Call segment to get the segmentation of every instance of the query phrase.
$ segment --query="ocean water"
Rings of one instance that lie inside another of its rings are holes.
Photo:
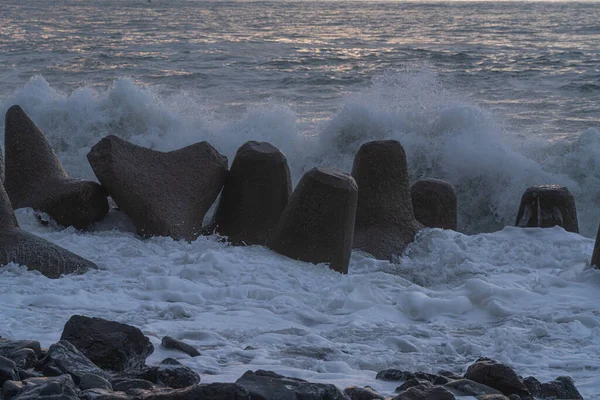
[[[0,336],[37,339],[48,345],[59,338],[65,322],[74,312],[136,324],[158,344],[163,334],[181,338],[200,348],[203,356],[181,360],[202,374],[203,381],[233,381],[246,370],[262,368],[316,381],[372,386],[390,394],[395,387],[373,380],[377,370],[392,367],[433,372],[443,367],[460,373],[479,356],[494,357],[516,368],[519,373],[549,380],[561,375],[572,375],[585,398],[600,398],[600,272],[589,268],[594,236],[600,220],[600,4],[596,2],[468,2],[290,1],[100,0],[3,0],[0,6],[0,113],[19,103],[40,126],[72,176],[95,179],[85,157],[91,146],[108,133],[159,150],[171,150],[206,139],[232,160],[237,148],[247,140],[267,140],[285,151],[295,181],[311,167],[321,165],[350,170],[355,151],[365,140],[396,138],[406,147],[411,179],[431,177],[449,180],[458,190],[459,231],[423,230],[396,265],[355,252],[347,277],[324,268],[287,259],[258,246],[234,248],[208,237],[189,244],[162,238],[139,241],[126,217],[115,211],[91,233],[38,225],[32,210],[17,210],[22,227],[97,262],[101,271],[53,281],[14,265],[0,269]],[[512,229],[522,192],[533,184],[565,184],[577,199],[581,236],[557,229]],[[174,354],[158,348],[152,360]]]

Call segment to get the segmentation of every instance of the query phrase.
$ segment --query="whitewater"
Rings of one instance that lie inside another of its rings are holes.
[[[150,337],[156,349],[149,362],[173,356],[202,375],[202,382],[234,381],[247,370],[264,369],[317,382],[369,386],[390,395],[397,385],[375,380],[376,372],[388,368],[433,372],[443,369],[461,373],[479,356],[493,357],[511,366],[522,376],[532,375],[544,381],[569,374],[585,399],[600,399],[600,272],[589,265],[600,217],[600,27],[600,8],[596,2],[510,3],[215,1],[57,0],[51,5],[41,0],[6,0],[0,6],[0,114],[16,103],[40,126],[71,176],[95,179],[85,155],[104,135],[114,134],[140,145],[167,152],[206,139],[231,161],[238,147],[248,140],[268,141],[286,153],[294,183],[313,166],[328,166],[350,171],[355,152],[365,140],[398,139],[406,149],[411,180],[429,177],[447,180],[458,188],[459,232],[425,228],[394,264],[354,251],[347,277],[320,266],[291,260],[260,246],[232,247],[215,237],[202,237],[191,244],[166,238],[139,239],[129,218],[115,209],[89,233],[40,223],[32,209],[16,210],[21,227],[97,263],[101,270],[53,280],[14,264],[0,268],[0,337],[35,340],[47,347],[59,339],[65,322],[75,313],[133,324]],[[513,228],[522,191],[535,184],[564,184],[575,195],[581,235],[560,229]],[[198,347],[202,355],[194,358],[160,348],[160,339],[167,334]],[[4,138],[4,121],[0,123],[0,144]]]

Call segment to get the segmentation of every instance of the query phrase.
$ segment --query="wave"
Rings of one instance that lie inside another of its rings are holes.
[[[269,141],[286,153],[295,182],[305,170],[317,165],[327,165],[350,171],[355,151],[363,142],[378,139],[397,139],[404,145],[408,158],[411,180],[432,177],[447,180],[456,186],[459,200],[459,230],[466,233],[490,232],[514,223],[521,195],[528,186],[539,184],[565,184],[576,197],[581,232],[588,236],[594,235],[600,220],[595,211],[600,204],[600,195],[597,190],[600,180],[600,133],[594,129],[587,130],[574,142],[542,140],[521,135],[508,129],[499,117],[444,86],[433,72],[423,71],[381,74],[367,87],[345,97],[329,118],[314,125],[307,125],[290,106],[275,100],[252,106],[237,116],[216,115],[212,104],[199,93],[162,94],[157,87],[137,85],[131,78],[119,78],[107,89],[83,87],[70,93],[63,93],[49,85],[42,76],[33,77],[24,87],[0,100],[0,112],[4,112],[13,104],[21,104],[45,133],[72,176],[94,178],[85,156],[91,147],[106,134],[114,134],[138,144],[159,150],[168,151],[206,139],[231,160],[239,146],[248,140]]]

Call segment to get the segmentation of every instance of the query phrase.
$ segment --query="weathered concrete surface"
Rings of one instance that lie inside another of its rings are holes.
[[[541,185],[528,188],[524,193],[522,197],[517,217],[516,226],[523,227],[534,227],[549,228],[557,225],[564,228],[567,231],[577,233],[579,232],[577,215],[574,197],[566,187],[557,185]]]
[[[457,230],[457,195],[454,186],[447,182],[437,179],[422,179],[415,182],[411,188],[411,192],[412,204],[416,220],[427,227]]]
[[[20,106],[14,105],[6,112],[5,134],[6,168],[5,187],[14,209],[29,207],[49,214],[59,225],[72,226],[78,229],[86,229],[93,223],[103,218],[108,211],[107,192],[97,183],[69,178],[57,156],[41,131]]]
[[[207,142],[200,142],[172,152],[162,152],[138,146],[112,135],[104,138],[92,148],[87,157],[97,177],[120,208],[132,218],[139,234],[145,237],[154,236],[170,236],[176,239],[194,240],[200,233],[204,216],[220,192],[227,174],[227,158],[221,155]]]

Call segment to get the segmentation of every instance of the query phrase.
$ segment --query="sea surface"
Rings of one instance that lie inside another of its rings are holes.
[[[412,181],[426,177],[446,179],[458,188],[459,232],[425,229],[397,263],[376,260],[356,251],[346,277],[325,268],[290,260],[257,246],[234,249],[210,237],[183,244],[162,237],[141,241],[124,215],[114,211],[90,233],[39,225],[31,209],[17,210],[22,227],[98,263],[101,271],[52,281],[16,265],[0,268],[0,337],[40,339],[46,346],[57,340],[68,317],[76,312],[138,325],[157,345],[154,362],[171,353],[158,347],[162,335],[176,336],[200,348],[202,356],[181,361],[201,373],[204,382],[236,380],[245,370],[261,368],[316,381],[373,386],[389,394],[396,388],[374,380],[376,371],[392,367],[430,372],[443,368],[460,373],[479,356],[494,357],[514,367],[518,373],[547,380],[570,374],[586,399],[600,398],[600,272],[588,267],[600,218],[600,2],[211,1],[181,0],[0,0],[0,113],[19,103],[41,127],[71,176],[95,179],[85,157],[92,145],[109,133],[158,150],[171,150],[206,139],[232,160],[237,148],[248,140],[269,141],[286,153],[295,182],[313,166],[333,166],[349,172],[355,152],[364,141],[387,138],[398,139],[406,149]],[[564,184],[576,196],[581,236],[556,229],[512,229],[523,190],[535,184]],[[4,129],[0,120],[0,144]]]

